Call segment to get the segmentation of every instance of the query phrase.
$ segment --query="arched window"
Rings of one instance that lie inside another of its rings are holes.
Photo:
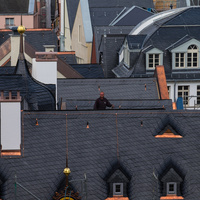
[[[190,45],[188,48],[187,53],[187,67],[197,67],[198,65],[198,48],[197,46],[193,44],[194,45]]]

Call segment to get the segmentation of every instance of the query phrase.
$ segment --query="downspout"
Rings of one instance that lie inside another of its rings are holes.
[[[174,102],[176,102],[175,98],[176,96],[175,97],[176,93],[176,82],[175,80],[174,87]]]
[[[65,13],[64,15],[65,11],[64,13],[65,9],[65,0],[61,0],[61,16],[60,21],[61,25],[60,38],[60,51],[65,51],[65,41],[64,32],[65,18]]]
[[[187,7],[191,6],[191,4],[190,0],[186,0],[186,5]]]

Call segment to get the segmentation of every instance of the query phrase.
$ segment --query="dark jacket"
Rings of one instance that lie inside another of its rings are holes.
[[[111,107],[112,105],[105,97],[102,99],[99,97],[95,102],[94,106],[94,110],[105,110],[106,108],[106,106]]]

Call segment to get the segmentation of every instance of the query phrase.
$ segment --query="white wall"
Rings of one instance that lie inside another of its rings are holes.
[[[196,110],[198,106],[194,104],[197,104],[197,85],[200,85],[200,82],[189,82],[177,81],[175,82],[167,81],[167,86],[170,86],[170,91],[169,96],[170,94],[169,98],[172,99],[173,102],[176,102],[178,97],[178,86],[189,86],[189,104],[188,108],[194,109],[194,105]],[[199,107],[198,109],[200,109]]]
[[[34,78],[40,82],[47,84],[55,84],[56,86],[56,103],[57,101],[57,61],[53,61],[45,62],[44,61],[40,62],[36,62],[36,60],[34,57],[32,60],[32,74],[33,78]]]
[[[2,150],[20,150],[21,138],[21,109],[20,102],[1,102],[1,140]]]
[[[34,57],[32,60],[32,76],[37,80],[43,83],[48,84],[57,84],[57,64],[56,60],[55,62],[36,62],[36,60]]]

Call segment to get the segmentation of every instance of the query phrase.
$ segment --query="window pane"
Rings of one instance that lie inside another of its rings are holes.
[[[169,191],[174,191],[174,184],[169,184]]]
[[[121,192],[121,186],[120,185],[116,185],[115,190],[115,192]]]

